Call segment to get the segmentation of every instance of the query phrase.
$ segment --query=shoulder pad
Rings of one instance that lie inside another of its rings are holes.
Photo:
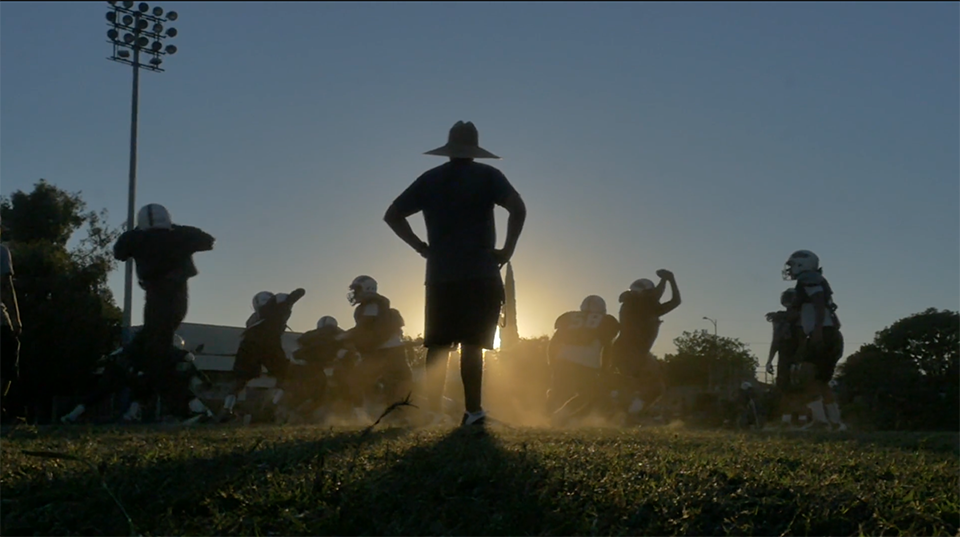
[[[570,316],[576,313],[571,311],[572,312],[566,312],[562,314],[555,320],[554,329],[557,330],[561,328],[567,321]]]
[[[818,273],[813,271],[809,271],[800,274],[797,279],[798,283],[799,284],[804,286],[819,285],[824,282],[824,278]]]

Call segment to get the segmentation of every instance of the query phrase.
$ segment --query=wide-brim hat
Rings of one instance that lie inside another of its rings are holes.
[[[454,158],[491,159],[500,159],[500,157],[484,149],[479,146],[479,135],[477,129],[472,122],[467,122],[459,121],[449,130],[448,141],[444,146],[423,153],[427,155],[444,156]]]

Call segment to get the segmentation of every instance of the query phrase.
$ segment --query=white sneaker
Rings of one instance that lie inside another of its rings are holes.
[[[138,402],[134,401],[130,405],[126,413],[123,415],[122,420],[125,422],[140,422],[142,415],[140,406]]]
[[[85,406],[81,404],[76,407],[68,414],[61,417],[60,422],[66,424],[71,424],[76,422],[80,415],[82,415],[85,410]]]
[[[465,412],[461,421],[461,427],[470,426],[484,426],[486,423],[486,414],[484,410],[479,410],[481,411],[470,413],[472,412]]]

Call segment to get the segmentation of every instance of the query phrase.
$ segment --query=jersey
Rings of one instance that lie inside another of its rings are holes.
[[[325,366],[334,361],[338,352],[343,346],[334,339],[345,331],[341,328],[332,326],[326,326],[306,332],[297,339],[299,347],[294,353],[294,359],[306,361],[310,365]]]
[[[796,294],[793,305],[800,313],[797,325],[801,327],[806,335],[810,335],[814,330],[816,322],[816,313],[813,301],[813,297],[822,292],[825,306],[823,326],[828,327],[840,328],[839,320],[836,314],[837,307],[832,298],[833,294],[828,281],[817,271],[809,271],[800,274],[797,279]]]
[[[768,321],[772,323],[773,327],[773,340],[778,342],[792,338],[794,325],[791,321],[790,316],[791,318],[790,312],[783,310],[780,311],[768,313],[766,317]]]
[[[603,353],[609,348],[620,329],[619,323],[613,316],[597,313],[592,313],[577,311],[573,311],[562,314],[555,322],[555,334],[551,340],[549,357],[551,361],[558,360],[596,369],[602,368]]]
[[[302,289],[298,289],[278,301],[277,296],[273,296],[267,303],[260,307],[257,313],[248,320],[248,326],[243,332],[234,365],[234,371],[244,378],[255,378],[261,375],[261,366],[265,366],[271,375],[281,378],[286,371],[289,361],[282,346],[282,337],[294,305],[306,292]]]
[[[198,273],[192,257],[194,253],[213,250],[214,239],[212,236],[195,227],[174,225],[169,229],[151,229],[147,230],[135,229],[124,232],[118,239],[114,246],[114,257],[120,261],[126,261],[131,258],[135,259],[137,276],[142,286],[160,280],[175,280],[184,282]]]
[[[13,278],[14,274],[12,260],[10,253],[6,245],[0,245],[0,275],[3,281],[2,285],[6,286],[8,282],[8,278]],[[8,312],[6,304],[0,301],[0,321],[5,326],[12,326],[12,322]]]
[[[402,335],[402,329],[404,321],[398,310],[391,308],[389,299],[380,295],[376,295],[363,300],[358,304],[354,312],[354,318],[357,330],[357,335],[354,339],[354,343],[358,351],[362,353],[378,350],[403,346]]]
[[[271,333],[276,333],[278,337],[286,330],[286,326],[292,313],[292,308],[305,294],[304,289],[297,289],[285,296],[279,296],[275,295],[262,305],[248,321],[248,328],[253,326],[262,325],[267,325],[267,330]]]
[[[634,349],[643,356],[648,352],[658,337],[660,324],[662,325],[659,301],[654,293],[639,293],[628,291],[621,294],[619,299],[621,303],[620,314],[620,334],[615,345],[623,349]]]

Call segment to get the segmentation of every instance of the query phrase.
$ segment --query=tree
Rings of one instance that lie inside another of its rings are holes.
[[[509,349],[518,343],[520,339],[518,330],[517,317],[516,287],[512,263],[508,262],[504,286],[505,301],[501,315],[500,330],[501,348]]]
[[[3,224],[3,238],[8,244],[13,259],[19,303],[24,329],[21,339],[20,363],[21,367],[20,400],[41,414],[46,414],[53,395],[81,394],[95,362],[101,355],[113,350],[118,343],[121,314],[107,285],[108,274],[117,266],[110,249],[121,231],[106,226],[107,212],[88,211],[80,193],[69,193],[41,179],[30,193],[16,191],[8,198],[0,198],[0,220]],[[66,247],[77,231],[86,224],[86,233],[73,248]]]
[[[865,409],[869,425],[879,429],[906,430],[928,429],[941,430],[957,430],[960,422],[960,312],[931,308],[899,320],[876,334],[873,343],[865,345],[849,357],[839,368],[838,380],[843,389],[843,402]]]
[[[714,386],[720,383],[727,384],[747,379],[755,379],[755,372],[759,362],[746,345],[736,338],[716,337],[705,330],[684,333],[673,340],[677,350],[675,354],[667,354],[664,358],[664,366],[668,386],[702,386],[707,387],[712,373]]]

